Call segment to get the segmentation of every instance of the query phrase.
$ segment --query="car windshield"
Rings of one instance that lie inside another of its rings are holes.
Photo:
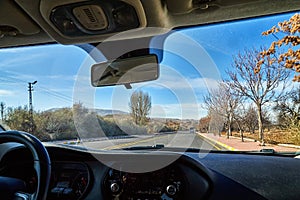
[[[293,32],[292,28],[294,13],[278,15],[228,22],[174,29],[167,35],[153,37],[149,46],[139,48],[150,48],[150,53],[157,54],[159,62],[159,77],[155,80],[124,85],[93,87],[91,83],[91,65],[108,60],[101,51],[90,51],[94,46],[89,44],[79,45],[70,45],[52,44],[0,49],[0,81],[1,123],[4,128],[26,131],[32,133],[44,142],[104,150],[144,147],[160,148],[165,147],[191,148],[211,150],[228,150],[257,151],[263,149],[272,149],[283,152],[297,152],[300,144],[300,93],[296,71],[299,71],[299,29]],[[163,45],[156,45],[165,38]]]

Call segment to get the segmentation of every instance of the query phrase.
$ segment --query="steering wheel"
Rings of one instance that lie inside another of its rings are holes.
[[[24,145],[29,149],[33,156],[34,165],[34,169],[37,175],[37,187],[36,191],[32,194],[21,192],[25,186],[23,181],[15,178],[3,177],[0,176],[0,195],[1,199],[9,199],[32,200],[42,200],[46,199],[50,180],[51,169],[51,165],[49,156],[47,151],[41,142],[37,138],[30,134],[25,132],[15,131],[5,131],[0,133],[0,143],[13,142],[20,143]]]

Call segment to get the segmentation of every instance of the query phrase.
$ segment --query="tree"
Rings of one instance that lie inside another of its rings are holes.
[[[299,136],[300,128],[300,87],[299,87],[294,90],[287,92],[281,100],[277,102],[277,104],[274,108],[274,110],[279,112],[278,116],[278,120],[280,124],[283,128],[290,129],[294,132],[296,132]]]
[[[243,117],[243,120],[244,124],[250,133],[254,134],[255,131],[258,126],[258,121],[256,108],[252,105],[247,108],[246,107],[245,113]]]
[[[32,134],[39,138],[40,140],[45,141],[50,139],[49,135],[40,129],[42,121],[46,121],[45,120],[39,113],[34,112],[33,114],[34,122],[33,127],[34,125],[34,131],[30,132],[31,130],[32,125],[30,121],[30,117],[27,106],[21,106],[14,108],[9,106],[6,110],[6,116],[5,123],[9,128],[13,130],[24,131],[28,132]]]
[[[43,119],[37,127],[42,132],[48,133],[54,139],[72,139],[77,137],[74,122],[73,116],[72,109],[68,108],[62,108],[52,111],[46,111],[41,113],[40,116]]]
[[[211,117],[209,116],[205,116],[207,117],[202,117],[199,121],[199,125],[198,127],[200,132],[207,132],[209,131],[209,127],[211,119]]]
[[[257,74],[260,70],[261,66],[266,62],[276,62],[282,65],[286,68],[295,71],[295,75],[293,81],[300,82],[300,49],[296,47],[300,44],[300,14],[298,13],[291,17],[288,21],[279,22],[277,26],[274,26],[270,29],[261,34],[266,36],[272,34],[277,40],[272,43],[269,48],[261,52],[260,53],[261,59],[257,62],[257,66],[255,70]],[[284,37],[278,38],[277,36],[279,32]],[[278,54],[279,49],[283,50],[283,53]]]
[[[106,127],[109,124],[99,118],[98,118],[97,114],[91,109],[86,108],[82,103],[75,103],[72,110],[73,112],[73,118],[76,129],[81,139],[85,138],[109,136],[113,134],[106,131]],[[112,123],[110,127],[113,127]]]
[[[208,95],[204,96],[204,102],[206,109],[210,111],[210,112],[221,116],[225,118],[227,127],[227,137],[228,139],[231,134],[232,136],[232,125],[234,118],[235,111],[239,104],[241,99],[239,96],[234,94],[230,87],[228,87],[228,84],[222,82],[218,84],[220,86],[216,89],[211,91]]]
[[[266,62],[261,64],[259,72],[255,70],[260,58],[259,53],[261,52],[255,49],[246,50],[242,53],[240,53],[234,57],[232,66],[233,70],[231,71],[227,71],[229,78],[228,82],[228,86],[237,92],[238,94],[247,98],[255,104],[257,113],[259,138],[262,145],[264,145],[263,124],[263,106],[267,103],[273,100],[277,99],[281,97],[287,85],[287,80],[289,76],[289,72],[284,69],[279,63],[271,62]]]
[[[149,112],[150,114],[151,106],[151,98],[148,94],[141,91],[136,91],[131,95],[130,99],[129,106],[130,113],[135,123],[139,125],[145,125],[146,121],[147,123]]]
[[[243,127],[244,120],[243,115],[243,111],[239,110],[239,112],[234,115],[234,119],[236,124],[238,128],[240,133],[241,141],[244,142],[244,134],[243,136],[244,130],[244,125]]]
[[[226,122],[224,117],[215,111],[213,110],[209,110],[210,121],[209,124],[209,132],[213,132],[214,134],[218,134],[218,136],[221,136],[221,131],[223,131],[225,127]]]
[[[30,128],[30,118],[28,110],[28,107],[26,106],[22,107],[20,106],[16,108],[11,108],[10,106],[7,110],[7,115],[6,124],[11,128],[9,129],[24,131],[29,132]]]

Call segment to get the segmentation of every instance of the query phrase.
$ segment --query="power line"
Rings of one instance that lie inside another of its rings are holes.
[[[73,98],[64,94],[63,94],[59,92],[54,91],[50,89],[40,86],[39,85],[39,89],[42,89],[40,90],[45,91],[51,94],[51,95],[59,97],[65,99],[69,101],[73,101]]]
[[[61,93],[56,92],[52,90],[46,88],[39,85],[36,89],[39,88],[45,91],[50,95],[52,95],[57,97],[62,98],[66,100],[71,102],[72,100],[72,98]],[[6,77],[1,77],[0,80],[5,81],[7,81],[17,83],[22,82],[26,83],[28,82],[17,78],[16,78],[8,76]]]
[[[67,103],[73,103],[74,101],[76,102],[80,102],[80,99],[74,99],[73,97],[65,95],[65,94],[58,92],[52,90],[42,86],[40,84],[35,88],[37,92],[38,90],[43,93],[49,95]],[[5,81],[14,82],[12,83],[17,83],[22,82],[27,83],[27,81],[17,78],[9,76],[5,76],[7,77],[0,77],[0,80]],[[90,104],[88,104],[90,107],[94,107],[94,105]],[[86,104],[88,103],[84,103]]]
[[[73,101],[68,98],[63,97],[59,95],[57,95],[48,91],[44,90],[38,90],[41,92],[45,94],[55,98],[62,101],[67,103],[71,103]]]

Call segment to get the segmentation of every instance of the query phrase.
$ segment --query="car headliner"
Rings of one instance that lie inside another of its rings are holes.
[[[146,31],[142,31],[143,28],[150,27],[154,27],[165,28],[165,31],[176,28],[186,26],[191,26],[246,18],[295,11],[300,10],[300,1],[290,0],[282,0],[278,1],[270,0],[182,0],[142,0],[138,1],[132,0],[122,0],[135,6],[135,8],[139,16],[140,24],[140,29],[132,30],[132,34],[120,39],[139,38],[159,34],[161,33],[150,33]],[[2,0],[0,3],[0,32],[2,36],[0,40],[0,47],[9,47],[50,43],[74,44],[87,43],[97,43],[106,39],[116,33],[91,35],[76,37],[68,37],[61,34],[50,21],[48,15],[55,6],[87,1],[85,0],[54,0],[50,1],[44,0],[17,0],[13,1],[9,0]],[[14,33],[4,34],[8,28],[15,29]]]

